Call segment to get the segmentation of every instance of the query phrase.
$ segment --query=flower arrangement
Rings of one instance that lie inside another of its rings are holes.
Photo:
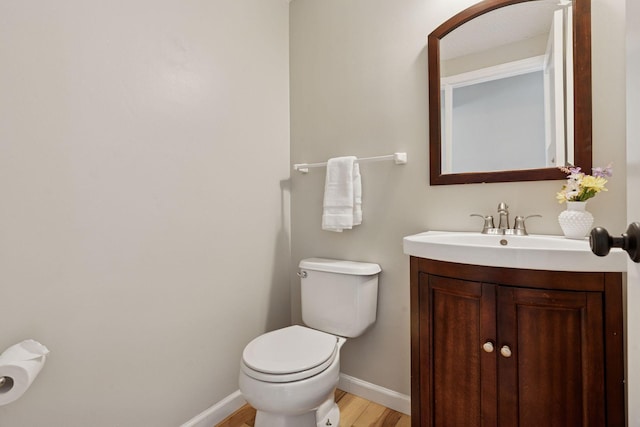
[[[605,187],[606,183],[608,182],[606,178],[612,176],[612,165],[610,164],[604,168],[592,168],[592,175],[588,175],[582,172],[580,167],[560,167],[560,170],[568,174],[567,179],[567,183],[563,185],[561,191],[557,193],[556,197],[559,203],[577,201],[585,201],[593,197],[601,191],[608,191]]]

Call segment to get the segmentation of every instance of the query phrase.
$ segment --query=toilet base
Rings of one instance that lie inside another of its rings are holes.
[[[339,408],[332,398],[322,405],[315,411],[299,415],[289,415],[275,414],[262,411],[256,411],[255,427],[339,427],[340,413]]]
[[[321,405],[316,412],[316,419],[317,427],[338,427],[340,420],[340,411],[338,406],[335,402],[332,394],[331,398]]]
[[[316,415],[315,411],[299,415],[286,415],[263,412],[264,411],[256,411],[255,427],[317,427],[316,420]]]

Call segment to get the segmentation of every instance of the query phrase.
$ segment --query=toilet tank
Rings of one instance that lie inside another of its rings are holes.
[[[381,270],[379,264],[320,258],[309,258],[301,261],[299,265],[301,281],[301,308],[303,321],[308,327],[344,337],[356,337],[360,335],[376,320],[378,281],[378,275]]]

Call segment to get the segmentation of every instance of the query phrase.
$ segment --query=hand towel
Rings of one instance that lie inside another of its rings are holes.
[[[362,190],[360,170],[358,162],[354,162],[353,171],[354,204],[353,225],[360,225],[362,222]]]
[[[361,224],[362,219],[362,194],[361,179],[359,171],[359,166],[355,156],[338,157],[328,160],[327,167],[323,208],[322,225],[323,230],[340,232],[346,229],[350,229],[355,225]]]

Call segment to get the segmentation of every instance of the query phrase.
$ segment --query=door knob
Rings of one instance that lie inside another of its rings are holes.
[[[511,357],[512,353],[512,352],[509,346],[507,345],[505,345],[501,347],[500,352],[503,357],[507,358]]]
[[[492,353],[494,350],[494,346],[492,342],[490,341],[488,341],[484,343],[482,347],[484,351],[488,353]]]
[[[636,263],[640,263],[640,250],[639,246],[640,240],[640,222],[633,222],[628,227],[625,234],[624,232],[620,237],[611,237],[605,228],[597,227],[591,230],[589,240],[592,252],[599,256],[606,256],[612,247],[622,248],[628,253],[630,258]]]

